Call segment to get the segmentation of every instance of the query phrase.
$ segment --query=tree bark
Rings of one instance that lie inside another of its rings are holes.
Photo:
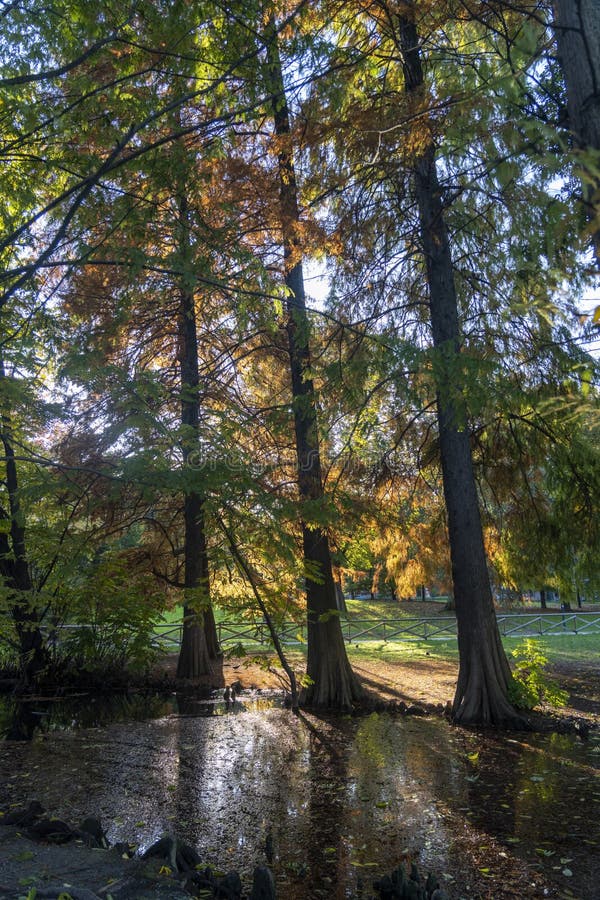
[[[0,507],[0,519],[9,520],[9,537],[4,531],[0,532],[0,573],[7,588],[15,593],[11,596],[11,612],[19,644],[19,668],[21,687],[26,689],[37,681],[48,663],[48,654],[40,627],[40,614],[35,605],[33,584],[28,559],[25,530],[20,506],[18,472],[12,443],[10,421],[7,411],[2,411],[0,422],[1,439],[5,458],[5,483],[8,500],[8,513]],[[0,378],[5,379],[4,361],[0,356]]]
[[[177,678],[194,679],[213,672],[213,663],[220,654],[215,622],[210,600],[209,565],[205,527],[204,499],[198,492],[186,490],[184,497],[184,591],[196,590],[200,592],[199,604],[184,603],[182,638],[177,669]],[[180,291],[180,303],[178,323],[181,401],[181,421],[186,432],[182,441],[183,465],[188,466],[193,453],[198,450],[199,418],[199,374],[197,328],[193,288],[184,282]],[[182,258],[189,263],[189,233],[187,200],[182,196],[179,201]]]
[[[600,151],[600,3],[596,0],[555,0],[554,28],[557,41],[559,57],[566,85],[569,125],[576,145],[583,150],[590,148]],[[600,213],[600,179],[589,172],[593,183],[583,182],[582,187],[587,217],[593,224],[593,240],[597,263],[600,267],[600,226],[598,220]]]
[[[507,697],[512,676],[502,645],[495,615],[487,566],[469,436],[463,400],[464,386],[460,372],[460,332],[454,272],[435,158],[435,148],[431,139],[413,167],[415,191],[420,221],[420,234],[426,266],[433,344],[438,357],[436,370],[437,412],[443,484],[447,515],[458,632],[459,660],[459,676],[453,706],[453,718],[457,723],[504,726],[515,725],[521,720]],[[417,29],[413,21],[400,19],[399,27],[406,93],[423,91],[424,82]]]
[[[297,235],[300,219],[291,138],[290,120],[278,48],[275,23],[272,16],[266,30],[267,71],[275,133],[280,143],[278,162],[281,225],[283,241],[285,280],[289,293],[286,303],[286,329],[289,352],[299,496],[303,504],[318,504],[324,497],[319,445],[315,391],[310,372],[310,323],[307,315],[301,251]],[[363,694],[348,661],[336,601],[330,549],[327,533],[318,526],[310,526],[302,518],[301,525],[304,557],[307,606],[307,675],[310,682],[301,693],[301,705],[327,708],[348,709]]]

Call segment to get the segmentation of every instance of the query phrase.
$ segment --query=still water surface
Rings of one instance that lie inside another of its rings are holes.
[[[165,831],[174,831],[197,848],[206,861],[224,870],[236,869],[247,876],[271,845],[279,893],[289,899],[355,896],[378,873],[391,870],[401,859],[415,859],[422,871],[432,870],[444,881],[451,897],[599,897],[597,860],[600,856],[600,740],[597,734],[584,742],[574,735],[481,735],[449,726],[444,719],[399,718],[382,713],[360,718],[296,716],[260,695],[246,695],[228,707],[218,699],[204,702],[168,697],[98,700],[86,696],[59,703],[30,702],[18,708],[5,703],[0,725],[9,739],[0,744],[0,807],[35,797],[52,813],[74,824],[87,814],[100,817],[111,840],[130,840],[143,848]]]

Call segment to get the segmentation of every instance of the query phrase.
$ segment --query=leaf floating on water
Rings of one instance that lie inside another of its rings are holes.
[[[551,857],[555,855],[555,851],[551,850],[547,850],[543,848],[535,848],[535,851],[539,854],[545,857]]]
[[[560,861],[561,865],[565,865],[573,861],[573,859],[571,858],[560,858]]]
[[[358,867],[376,867],[378,864],[375,862],[361,862],[357,860],[350,860],[350,864],[353,866]]]
[[[388,801],[379,801],[375,804],[376,808],[383,809],[388,807],[389,805]]]
[[[518,843],[520,843],[520,839],[517,837],[507,837],[507,842],[515,844]]]
[[[535,776],[531,776],[530,779],[533,782],[542,782],[544,781],[544,777],[543,776],[533,775]]]
[[[573,873],[569,868],[565,868],[562,870],[562,874],[567,877],[572,877]]]
[[[466,757],[470,760],[469,761],[474,763],[478,761],[479,759],[479,751],[473,751],[475,752],[468,753]]]

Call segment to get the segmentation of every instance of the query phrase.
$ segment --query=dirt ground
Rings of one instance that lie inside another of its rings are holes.
[[[453,699],[458,670],[458,663],[436,659],[393,661],[361,658],[352,660],[352,666],[362,683],[372,695],[386,701],[403,701],[408,704],[445,705]],[[560,686],[569,693],[569,701],[563,709],[553,710],[555,715],[566,718],[578,717],[588,720],[590,725],[600,725],[600,669],[573,661],[548,668],[548,674],[559,682]],[[286,686],[284,673],[275,666],[267,670],[257,664],[238,659],[225,661],[223,668],[223,685],[230,684],[238,679],[244,689],[284,690]],[[297,672],[301,673],[301,660],[291,655]],[[169,668],[174,662],[169,660]]]
[[[374,696],[386,701],[403,701],[408,704],[445,705],[453,699],[458,671],[458,662],[429,657],[423,658],[408,657],[404,660],[387,660],[374,657],[354,656],[351,647],[349,651],[353,668],[366,689]],[[596,725],[600,724],[600,667],[573,660],[548,667],[547,673],[569,694],[568,705],[560,710],[554,710],[555,714],[566,718],[581,717]],[[283,671],[277,666],[267,669],[257,663],[242,659],[226,659],[223,666],[222,679],[223,686],[239,680],[243,688],[267,690],[285,689],[287,685]],[[407,604],[411,616],[450,615],[444,609],[429,602],[414,602]],[[302,674],[304,664],[301,655],[291,651],[289,658],[298,676]],[[170,677],[174,676],[177,657],[171,657],[162,665]],[[535,608],[525,610],[503,609],[496,612],[508,614],[523,611],[534,615],[545,611]],[[584,612],[596,611],[595,607],[585,606]],[[559,612],[555,609],[547,609],[548,613]]]

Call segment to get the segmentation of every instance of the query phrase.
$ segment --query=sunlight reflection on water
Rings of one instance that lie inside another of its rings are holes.
[[[100,816],[111,840],[130,839],[145,848],[164,831],[175,831],[196,847],[207,862],[248,875],[264,857],[266,835],[271,832],[277,881],[288,900],[311,897],[347,897],[355,892],[359,878],[368,886],[375,872],[389,871],[403,858],[417,859],[420,869],[446,876],[451,896],[460,896],[469,884],[472,898],[485,877],[505,878],[507,871],[529,889],[522,896],[542,896],[545,884],[554,896],[565,887],[590,897],[591,856],[600,839],[598,817],[590,821],[599,748],[597,737],[584,744],[574,737],[561,735],[483,735],[450,727],[443,719],[394,718],[385,714],[355,718],[295,716],[264,698],[247,698],[232,714],[219,702],[199,707],[162,698],[153,700],[152,719],[135,718],[75,731],[52,730],[30,743],[7,742],[0,747],[1,804],[36,797],[53,813],[73,822],[89,814]],[[566,879],[560,859],[568,859],[573,875]]]

